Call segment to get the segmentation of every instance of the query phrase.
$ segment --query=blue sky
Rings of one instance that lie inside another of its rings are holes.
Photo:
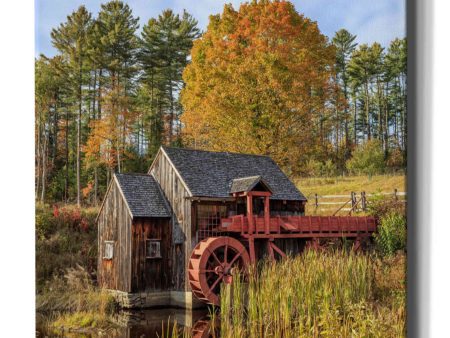
[[[357,43],[366,43],[379,42],[386,47],[393,38],[406,36],[406,15],[405,0],[291,0],[294,4],[297,11],[318,22],[319,28],[325,35],[332,37],[338,29],[345,28],[357,36]],[[89,0],[35,0],[35,21],[36,57],[41,53],[51,57],[57,53],[51,44],[50,34],[51,29],[64,22],[69,14],[83,4],[96,16],[101,4],[107,1]],[[133,10],[134,15],[139,17],[141,27],[147,22],[149,18],[157,16],[162,10],[169,8],[180,14],[184,8],[197,19],[201,29],[206,29],[209,15],[220,13],[225,3],[232,3],[236,9],[242,1],[202,0],[128,0],[127,2]]]

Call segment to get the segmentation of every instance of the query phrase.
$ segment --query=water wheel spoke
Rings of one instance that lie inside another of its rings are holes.
[[[238,252],[233,258],[230,262],[229,264],[230,268],[236,260],[241,256],[241,252]]]
[[[209,293],[214,292],[214,290],[218,283],[222,280],[224,275],[220,275],[213,284],[212,284],[208,293],[207,295],[208,297]]]
[[[228,242],[225,246],[224,253],[224,266],[228,265],[227,264],[227,260],[228,246]]]
[[[219,260],[214,251],[211,252],[211,253],[213,257],[217,262],[220,266],[222,266],[222,262]]]

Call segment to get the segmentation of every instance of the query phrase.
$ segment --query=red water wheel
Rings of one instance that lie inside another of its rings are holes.
[[[245,273],[250,261],[247,251],[243,244],[231,237],[210,237],[199,242],[194,249],[191,255],[188,266],[189,278],[189,282],[192,290],[195,296],[204,302],[219,306],[220,304],[220,289],[221,283],[227,283],[229,284],[233,282],[233,276],[238,270]]]

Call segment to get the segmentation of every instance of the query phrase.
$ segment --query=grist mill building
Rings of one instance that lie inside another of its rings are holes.
[[[213,236],[222,219],[246,213],[249,204],[243,196],[249,191],[263,191],[268,192],[252,199],[252,215],[264,215],[265,198],[270,199],[270,216],[304,216],[306,199],[270,157],[222,152],[214,152],[177,148],[161,147],[147,174],[115,174],[109,185],[97,218],[98,228],[98,280],[101,287],[112,290],[124,307],[175,306],[191,308],[201,304],[193,295],[188,279],[188,264],[192,251],[201,240]],[[277,245],[284,251],[300,251],[304,241],[295,237]]]

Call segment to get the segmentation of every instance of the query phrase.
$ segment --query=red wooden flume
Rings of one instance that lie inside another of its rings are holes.
[[[191,255],[188,267],[189,282],[195,296],[202,301],[216,306],[220,305],[220,283],[233,283],[233,274],[236,270],[245,271],[249,264],[256,263],[259,257],[257,248],[264,248],[270,259],[275,259],[276,256],[285,257],[286,253],[281,250],[276,241],[299,238],[305,239],[308,246],[318,247],[320,239],[331,238],[338,238],[353,239],[353,250],[358,250],[363,240],[369,238],[376,229],[376,221],[375,217],[339,216],[277,216],[271,217],[269,207],[271,191],[250,191],[232,194],[236,197],[247,198],[247,215],[237,215],[226,218],[221,218],[220,224],[211,230],[217,235],[198,242]],[[258,216],[253,214],[253,198],[264,198],[264,216]]]

